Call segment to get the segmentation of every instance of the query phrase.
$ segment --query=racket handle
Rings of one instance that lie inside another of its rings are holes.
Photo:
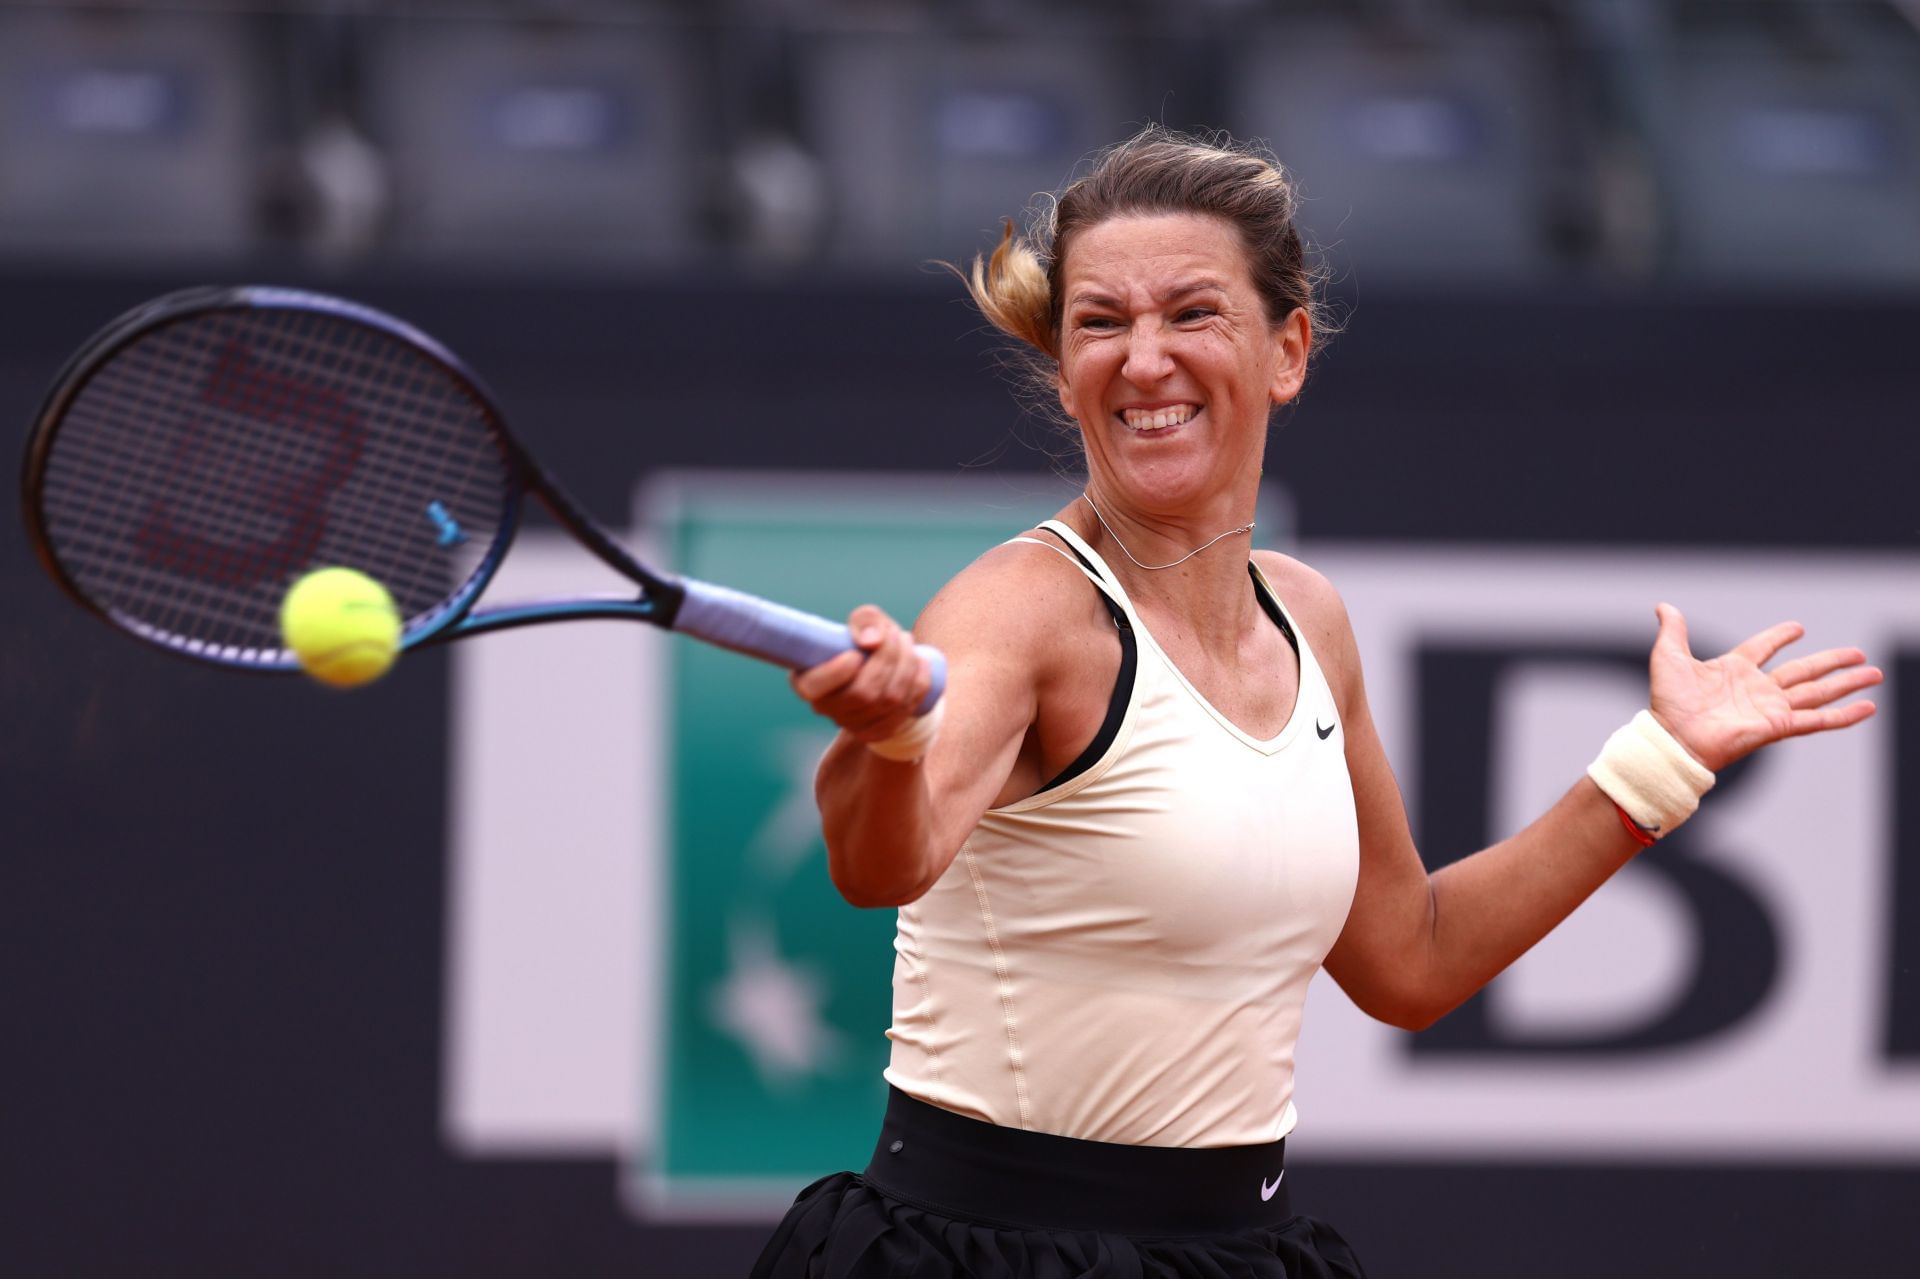
[[[795,670],[807,669],[857,647],[846,625],[730,588],[689,578],[681,580],[686,594],[674,618],[672,629],[727,649]],[[931,686],[916,712],[925,715],[942,698],[946,675],[946,660],[937,648],[917,644],[916,650],[931,668]]]

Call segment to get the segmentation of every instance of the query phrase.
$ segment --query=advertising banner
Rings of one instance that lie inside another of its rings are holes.
[[[1295,549],[1342,591],[1358,637],[1371,705],[1430,868],[1513,834],[1573,785],[1610,731],[1644,704],[1655,601],[1679,605],[1703,657],[1785,617],[1809,629],[1792,653],[1856,643],[1889,672],[1876,718],[1845,734],[1784,743],[1724,772],[1695,820],[1640,858],[1487,990],[1418,1036],[1372,1023],[1322,974],[1312,989],[1298,1057],[1299,1152],[1314,1158],[1920,1162],[1920,698],[1900,696],[1920,672],[1920,559],[1897,555],[1312,545]],[[459,648],[448,1130],[475,1155],[598,1149],[621,1157],[635,1209],[648,1218],[750,1219],[774,1214],[811,1178],[865,1162],[883,1101],[893,913],[848,908],[829,884],[810,783],[831,731],[791,695],[781,674],[703,646],[613,625],[590,653],[571,636],[533,634]],[[1059,507],[1063,490],[1038,482],[715,475],[655,485],[644,497],[649,547],[681,570],[834,615],[868,599],[909,620],[936,587],[983,550]]]

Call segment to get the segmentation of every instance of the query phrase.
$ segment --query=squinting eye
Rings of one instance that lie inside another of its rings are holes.
[[[1209,318],[1217,313],[1211,308],[1201,307],[1192,307],[1181,312],[1177,318],[1180,321],[1187,321],[1199,318]]]
[[[1115,327],[1117,322],[1108,317],[1098,316],[1086,316],[1079,320],[1079,327],[1086,329]]]

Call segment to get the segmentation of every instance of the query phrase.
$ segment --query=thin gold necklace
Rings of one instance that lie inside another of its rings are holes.
[[[1192,558],[1225,538],[1239,534],[1251,532],[1255,526],[1253,522],[1227,530],[1179,558],[1166,564],[1148,566],[1137,559],[1105,520],[1101,512],[1088,493],[1083,492],[1082,497],[1093,511],[1102,528],[1135,566],[1144,570],[1157,571],[1177,566]]]

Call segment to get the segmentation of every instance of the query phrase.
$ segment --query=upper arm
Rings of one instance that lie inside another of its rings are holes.
[[[1414,843],[1400,790],[1370,713],[1358,648],[1346,607],[1331,583],[1320,573],[1286,557],[1262,553],[1261,566],[1275,582],[1302,625],[1331,687],[1344,727],[1347,766],[1353,790],[1359,839],[1359,865],[1355,896],[1344,928],[1325,962],[1327,971],[1363,1012],[1400,1025],[1409,982],[1430,936],[1431,908],[1427,874]]]
[[[1049,550],[1015,544],[991,549],[941,589],[913,624],[915,640],[939,647],[949,662],[943,726],[924,764],[936,850],[949,859],[988,810],[1034,791],[1043,779],[1032,732],[1041,715],[1042,703],[1061,669],[1073,664],[1077,639],[1099,609],[1098,596],[1081,573]]]
[[[1037,708],[1039,672],[1030,611],[1008,607],[1008,599],[1018,599],[1026,566],[1003,548],[995,548],[946,585],[933,599],[913,625],[916,638],[943,650],[949,668],[944,725],[924,766],[940,845],[955,850],[994,802],[1011,773]]]

